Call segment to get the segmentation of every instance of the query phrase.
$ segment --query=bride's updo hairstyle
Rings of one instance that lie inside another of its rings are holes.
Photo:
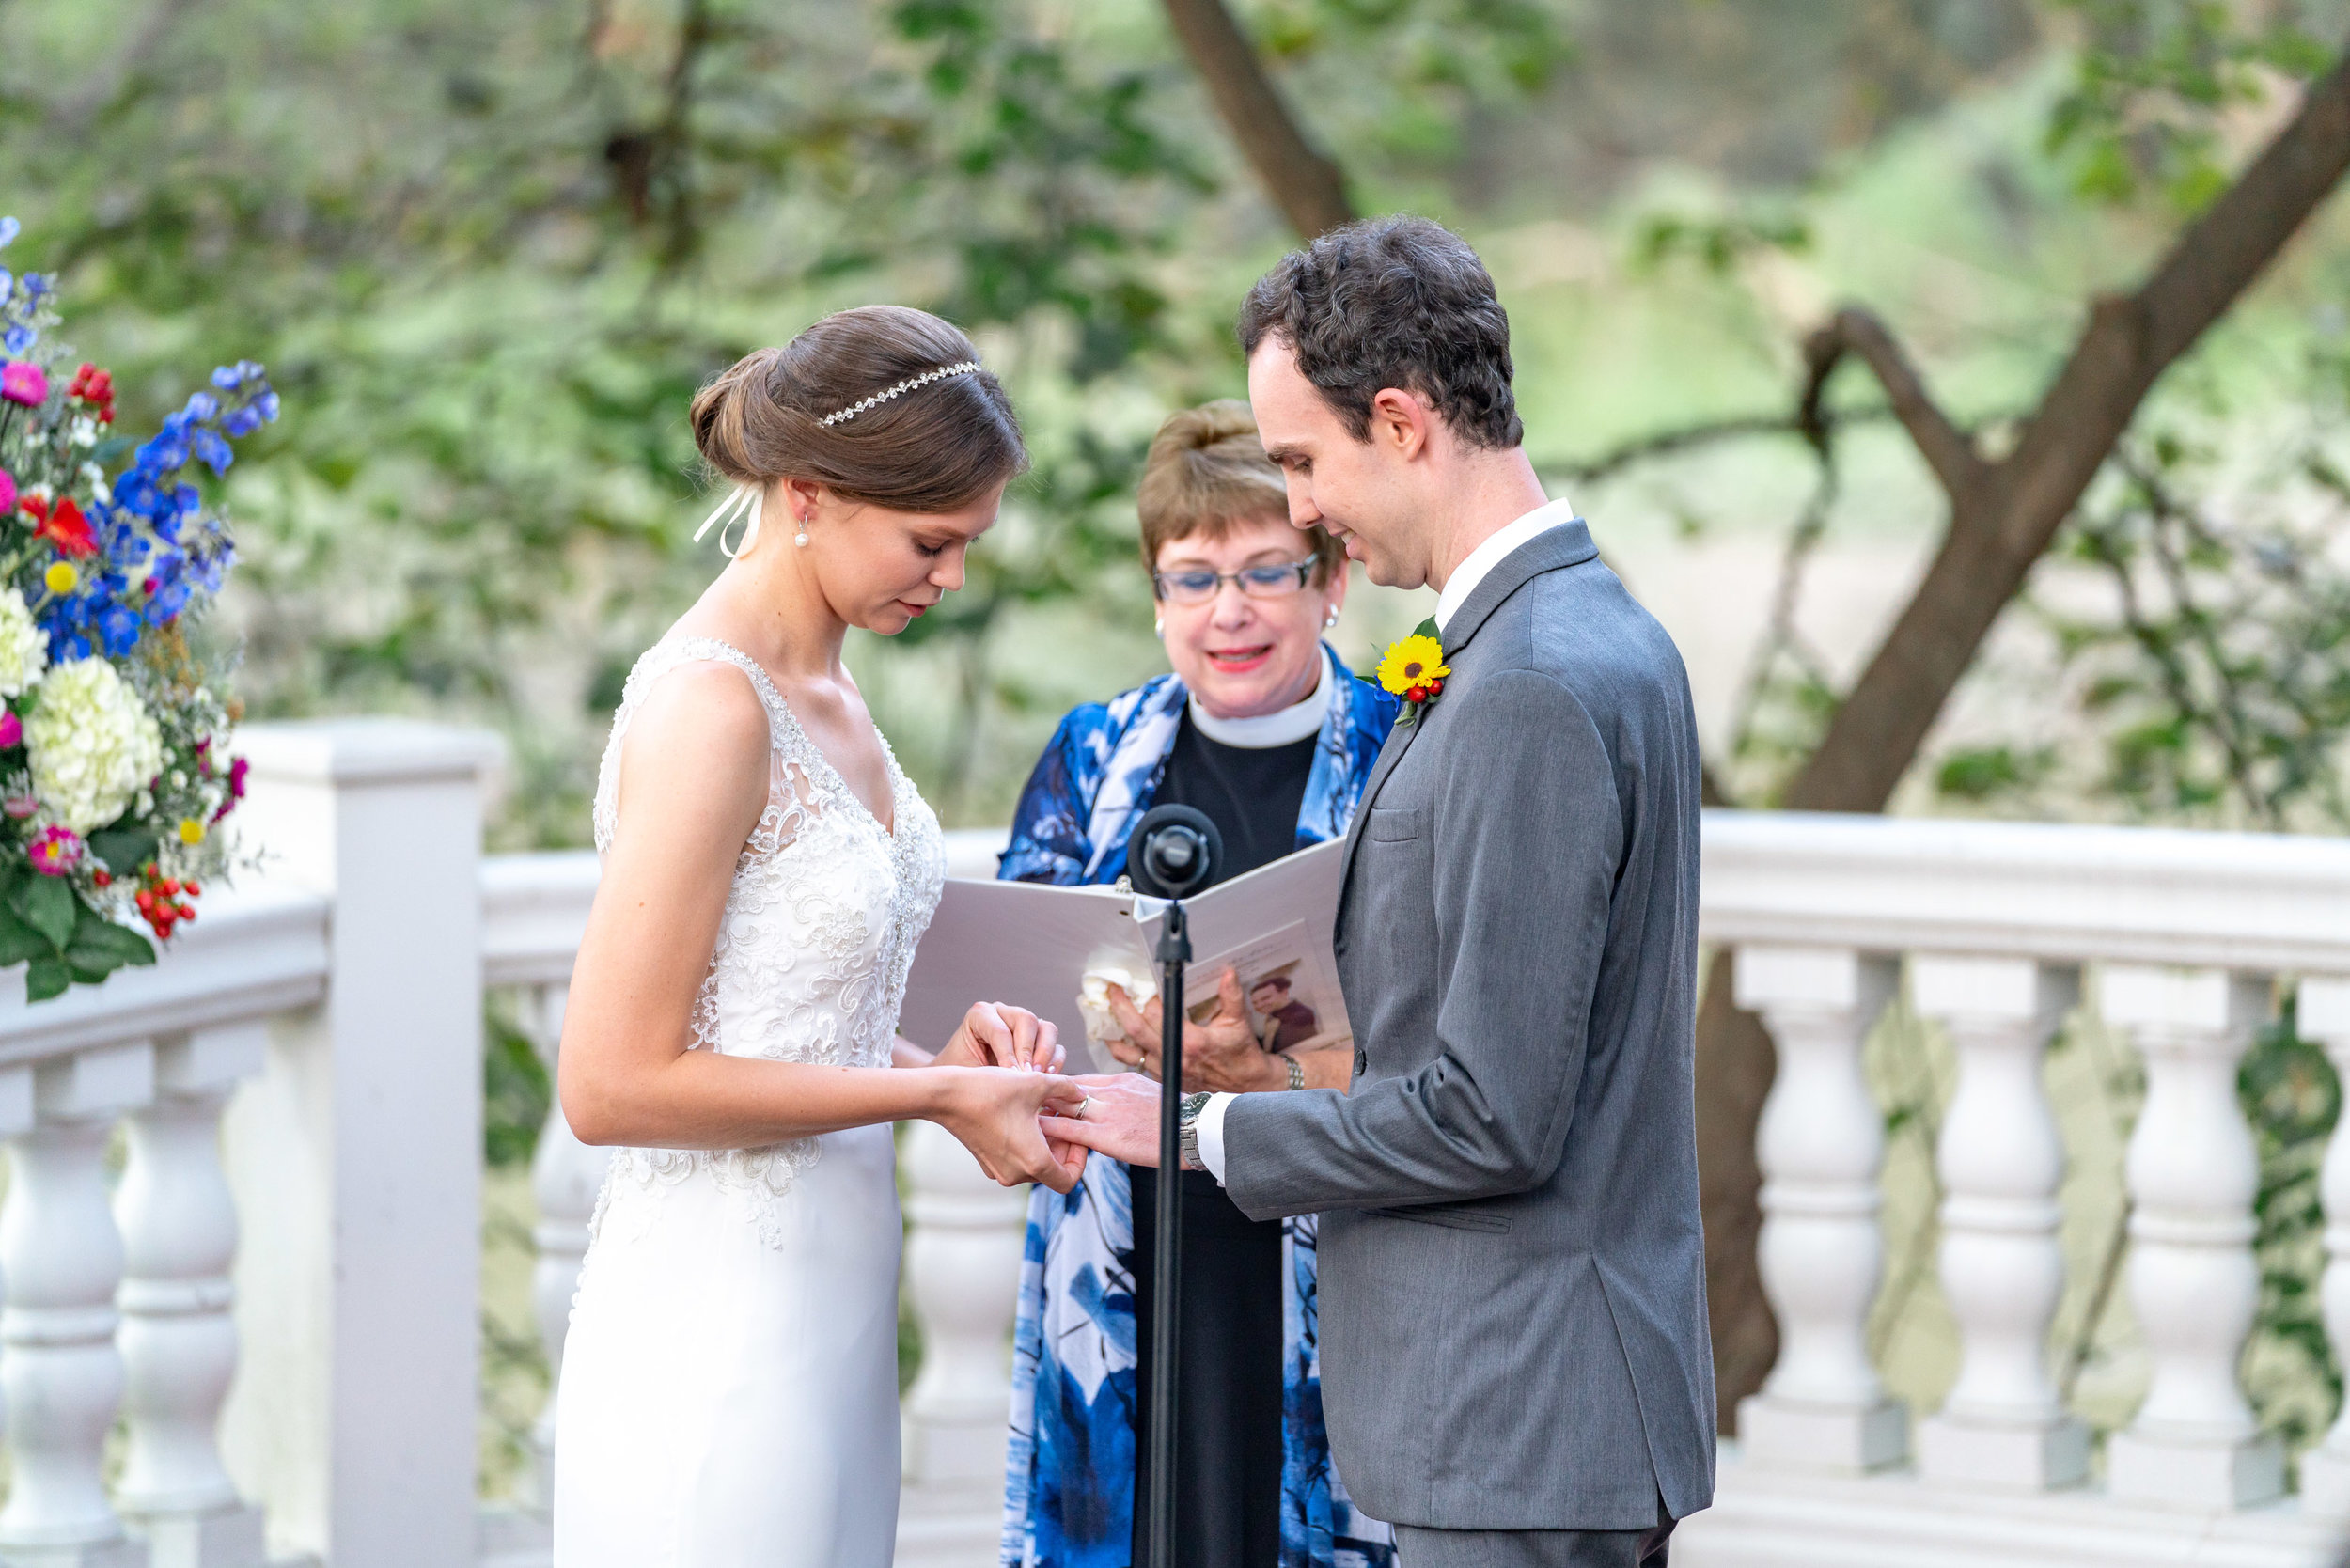
[[[749,353],[697,393],[690,412],[697,446],[711,467],[734,482],[762,487],[787,477],[820,483],[845,499],[914,513],[942,513],[964,508],[1025,470],[1028,458],[1010,402],[996,378],[985,369],[945,375],[868,406],[858,406],[903,382],[979,358],[967,336],[946,321],[916,308],[878,305],[845,310],[819,320],[784,345]],[[853,408],[854,417],[822,421]]]

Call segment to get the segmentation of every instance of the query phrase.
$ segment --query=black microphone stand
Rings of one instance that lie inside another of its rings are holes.
[[[1176,1568],[1175,1486],[1178,1471],[1181,1230],[1183,1202],[1180,1120],[1183,1087],[1183,978],[1192,951],[1182,898],[1207,886],[1223,854],[1220,834],[1212,820],[1193,808],[1169,803],[1149,810],[1131,833],[1127,849],[1130,880],[1138,892],[1167,900],[1154,958],[1159,964],[1162,1016],[1160,1160],[1155,1212],[1151,1442],[1143,1560],[1136,1568]]]
[[[1162,1084],[1159,1179],[1156,1184],[1151,1450],[1149,1513],[1152,1568],[1175,1568],[1175,1483],[1177,1458],[1181,1238],[1183,1190],[1179,1125],[1182,1097],[1183,974],[1192,953],[1181,900],[1168,903],[1155,955],[1161,966],[1162,1032]]]

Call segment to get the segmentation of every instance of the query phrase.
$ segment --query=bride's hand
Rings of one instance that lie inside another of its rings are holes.
[[[985,1069],[961,1069],[946,1076],[947,1099],[933,1117],[968,1148],[987,1175],[1007,1186],[1036,1181],[1058,1192],[1069,1192],[1082,1174],[1088,1152],[1068,1137],[1044,1132],[1046,1119],[1083,1115],[1089,1095],[1073,1080],[1059,1075]]]
[[[951,1038],[935,1058],[933,1066],[995,1066],[1033,1072],[1058,1073],[1067,1052],[1058,1043],[1057,1026],[1026,1010],[1006,1003],[975,1002]]]

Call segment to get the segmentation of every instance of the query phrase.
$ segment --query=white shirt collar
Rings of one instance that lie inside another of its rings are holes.
[[[1509,555],[1540,534],[1575,519],[1570,501],[1560,498],[1550,501],[1509,524],[1483,541],[1463,560],[1444,584],[1434,617],[1442,631],[1480,582]]]
[[[1320,654],[1320,675],[1313,690],[1298,702],[1276,713],[1254,717],[1229,719],[1213,716],[1201,705],[1196,694],[1188,698],[1189,714],[1194,725],[1206,738],[1239,748],[1261,749],[1289,745],[1320,733],[1336,691],[1329,673],[1330,658],[1325,654]]]

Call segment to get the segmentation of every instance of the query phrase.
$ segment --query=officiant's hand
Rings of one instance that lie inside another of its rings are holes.
[[[1185,1020],[1183,1031],[1183,1089],[1240,1093],[1288,1088],[1288,1075],[1285,1064],[1262,1047],[1249,1023],[1236,971],[1228,965],[1219,982],[1216,1012],[1202,1024]],[[1138,1010],[1123,988],[1113,984],[1106,988],[1106,1001],[1126,1038],[1104,1043],[1114,1058],[1153,1079],[1159,1078],[1164,1010],[1156,998]]]
[[[1033,1180],[1064,1194],[1073,1188],[1083,1171],[1087,1150],[1048,1127],[1084,1107],[1089,1092],[1071,1078],[1053,1074],[985,1067],[947,1069],[940,1076],[946,1091],[932,1117],[963,1142],[989,1176],[1007,1187]]]
[[[1089,1098],[1074,1108],[1057,1103],[1041,1122],[1046,1137],[1083,1146],[1128,1164],[1155,1168],[1159,1165],[1160,1084],[1136,1074],[1110,1075],[1076,1075],[1061,1081],[1079,1087]]]
[[[981,1001],[972,1005],[957,1029],[931,1064],[937,1066],[998,1066],[1022,1071],[1058,1073],[1067,1054],[1058,1041],[1058,1026],[1024,1009],[1008,1004]]]

